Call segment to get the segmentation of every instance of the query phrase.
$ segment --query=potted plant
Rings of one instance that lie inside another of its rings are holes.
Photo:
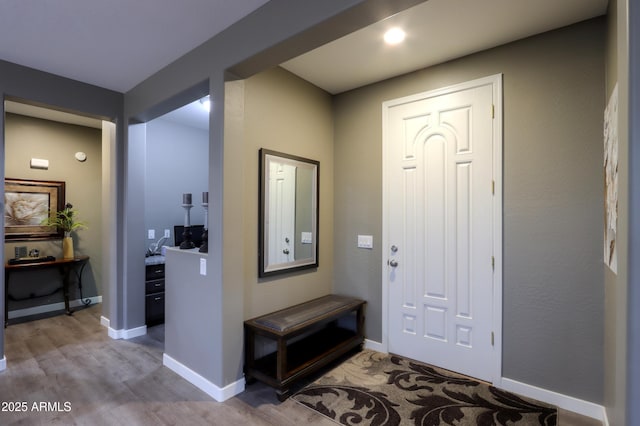
[[[67,259],[74,258],[73,240],[70,233],[75,230],[85,229],[87,227],[85,223],[77,220],[76,212],[71,203],[66,203],[64,209],[57,212],[55,216],[51,216],[42,223],[51,226],[55,226],[63,230],[64,234],[63,243],[63,258]]]

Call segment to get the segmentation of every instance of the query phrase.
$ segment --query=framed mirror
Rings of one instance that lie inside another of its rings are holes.
[[[304,158],[264,149],[259,152],[260,175],[259,218],[259,276],[264,277],[318,266],[318,223],[319,201],[319,162]]]

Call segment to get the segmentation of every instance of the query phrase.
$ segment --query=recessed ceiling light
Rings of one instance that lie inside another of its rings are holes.
[[[401,29],[396,27],[388,30],[384,35],[384,39],[387,44],[394,45],[402,42],[405,38],[405,32]]]

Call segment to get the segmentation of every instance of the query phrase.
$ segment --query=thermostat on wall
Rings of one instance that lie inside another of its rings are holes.
[[[30,167],[33,169],[48,169],[49,165],[49,161],[45,159],[43,159],[31,158],[30,163]]]
[[[86,153],[82,152],[77,152],[75,153],[75,157],[78,161],[82,162],[86,161],[87,157]]]

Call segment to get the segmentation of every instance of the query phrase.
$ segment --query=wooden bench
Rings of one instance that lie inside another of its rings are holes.
[[[296,381],[312,373],[350,351],[364,344],[364,311],[365,301],[349,297],[334,295],[329,295],[252,319],[244,321],[245,345],[245,365],[244,370],[247,384],[257,379],[275,388],[279,400],[283,401],[289,396],[290,388]],[[276,343],[277,350],[256,359],[256,336],[262,336]]]

